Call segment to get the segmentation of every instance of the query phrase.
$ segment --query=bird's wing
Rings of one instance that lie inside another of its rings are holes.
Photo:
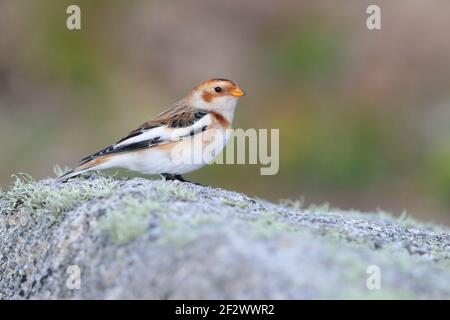
[[[96,153],[82,159],[80,164],[83,164],[101,156],[138,150],[188,138],[207,129],[212,122],[212,118],[208,111],[191,107],[181,102],[178,102],[170,107],[168,110],[160,114],[153,119],[146,122],[131,132],[125,137],[120,140],[115,144],[101,150]]]

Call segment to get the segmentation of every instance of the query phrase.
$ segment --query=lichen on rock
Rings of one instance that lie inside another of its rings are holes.
[[[418,223],[410,219],[397,219],[384,213],[365,214],[338,210],[327,205],[304,207],[302,201],[285,201],[275,204],[230,191],[187,183],[137,178],[127,180],[98,175],[69,180],[66,184],[56,184],[53,178],[35,182],[28,176],[19,176],[9,189],[0,194],[0,299],[68,298],[111,299],[118,298],[189,299],[354,298],[450,298],[450,231],[444,227]],[[366,285],[368,266],[378,266],[381,273],[381,289],[370,290]],[[71,265],[80,269],[80,289],[74,289],[67,285]]]

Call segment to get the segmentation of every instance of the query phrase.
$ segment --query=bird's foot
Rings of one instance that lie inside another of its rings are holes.
[[[173,174],[163,173],[161,174],[166,181],[172,181],[176,180],[182,182],[191,183],[197,185],[202,186],[201,184],[197,183],[184,179],[181,175],[177,174]]]

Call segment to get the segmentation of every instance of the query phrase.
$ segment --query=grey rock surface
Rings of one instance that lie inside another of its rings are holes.
[[[0,193],[0,299],[7,299],[135,299],[280,299],[353,298],[366,299],[427,298],[450,299],[450,232],[447,228],[416,223],[410,219],[397,219],[384,214],[363,214],[356,212],[344,212],[324,206],[304,208],[297,202],[271,203],[234,192],[185,183],[137,178],[129,180],[98,176],[70,180],[67,184],[55,184],[53,178],[35,182],[27,177],[18,178],[10,189]],[[379,270],[380,289],[369,286],[378,283],[374,279]]]

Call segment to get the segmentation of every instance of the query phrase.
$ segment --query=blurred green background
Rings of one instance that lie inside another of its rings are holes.
[[[413,0],[379,1],[343,0],[339,1],[199,0],[167,1],[52,1],[0,0],[0,185],[6,189],[14,172],[27,172],[37,179],[52,175],[53,164],[74,166],[80,158],[110,144],[184,95],[200,81],[213,77],[231,78],[249,93],[239,102],[234,128],[280,128],[280,172],[274,176],[259,176],[259,166],[229,165],[210,166],[188,176],[192,181],[232,189],[272,200],[304,197],[307,203],[328,202],[335,207],[372,211],[381,208],[399,215],[404,211],[423,220],[450,224],[450,36],[450,1],[425,1]],[[82,12],[82,31],[66,30],[66,9],[69,4],[79,4]],[[382,30],[372,31],[366,28],[366,9],[369,4],[379,4],[382,11]]]

